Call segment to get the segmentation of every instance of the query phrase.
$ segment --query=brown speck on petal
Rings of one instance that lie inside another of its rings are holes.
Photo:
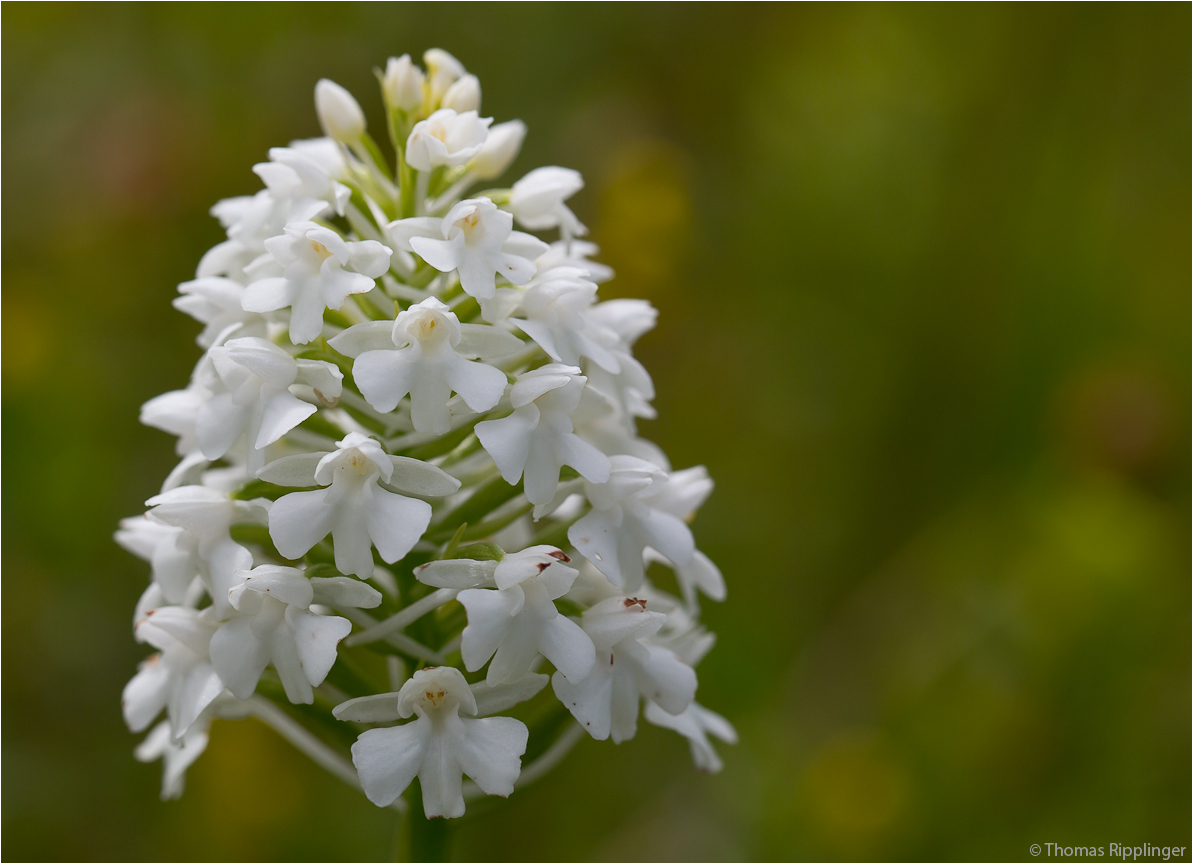
[[[560,550],[555,550],[547,554],[549,554],[552,557],[562,562],[567,563],[571,561],[570,557]]]
[[[627,597],[624,602],[624,604],[627,609],[636,605],[644,610],[646,606],[647,601],[644,599],[633,598]]]

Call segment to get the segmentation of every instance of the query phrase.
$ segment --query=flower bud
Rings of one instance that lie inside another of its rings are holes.
[[[518,155],[527,130],[525,124],[519,120],[514,120],[491,127],[486,140],[480,151],[471,161],[468,167],[476,179],[481,180],[495,179],[503,174]]]
[[[444,94],[440,107],[452,109],[460,113],[472,110],[479,110],[481,102],[481,92],[479,81],[475,75],[468,74],[460,78],[451,85]]]
[[[423,88],[425,77],[421,69],[413,64],[409,55],[405,54],[398,58],[389,57],[382,83],[383,96],[391,107],[410,112],[420,107],[423,101]]]
[[[315,88],[315,97],[316,109],[321,126],[327,135],[343,143],[352,143],[360,139],[367,127],[363,111],[353,96],[343,87],[327,79],[320,79]]]
[[[454,82],[465,75],[466,71],[462,64],[448,52],[437,48],[432,48],[424,53],[423,58],[427,68],[430,85],[431,99],[433,104],[439,101]]]

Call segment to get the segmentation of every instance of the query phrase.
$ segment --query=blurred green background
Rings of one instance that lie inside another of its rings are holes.
[[[618,276],[602,295],[648,297],[663,313],[638,349],[657,382],[659,419],[642,425],[680,467],[705,462],[719,486],[694,525],[699,543],[725,570],[730,600],[705,607],[720,644],[700,668],[702,702],[730,717],[742,735],[720,776],[697,775],[679,736],[646,725],[627,745],[585,741],[553,775],[461,825],[453,854],[462,859],[1028,859],[1029,843],[1190,845],[1190,6],[1168,5],[763,6],[679,5],[5,5],[3,12],[3,436],[10,448],[3,488],[3,857],[7,859],[355,859],[389,855],[395,820],[317,769],[256,721],[219,722],[180,802],[159,803],[160,767],[137,763],[119,713],[120,690],[146,651],[132,642],[129,622],[148,569],[110,541],[118,518],[138,512],[175,461],[168,436],[136,424],[140,403],[184,384],[197,355],[197,325],[168,304],[221,229],[205,212],[216,199],[258,189],[250,168],[270,146],[317,134],[311,87],[323,75],[354,89],[378,129],[381,109],[371,70],[389,56],[442,45],[481,77],[485,114],[525,120],[532,131],[510,179],[541,163],[580,168],[589,183],[575,204]]]

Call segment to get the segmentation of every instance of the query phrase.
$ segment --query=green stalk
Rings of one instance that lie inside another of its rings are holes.
[[[397,860],[412,862],[447,862],[450,843],[450,821],[445,818],[426,819],[424,815],[420,781],[416,778],[408,788],[405,797],[409,805],[406,813],[403,817],[396,844]]]

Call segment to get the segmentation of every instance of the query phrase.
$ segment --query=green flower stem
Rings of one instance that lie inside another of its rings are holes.
[[[420,781],[415,778],[405,794],[408,806],[398,838],[398,860],[414,862],[440,862],[447,861],[450,842],[450,820],[444,818],[426,819],[424,814]]]

